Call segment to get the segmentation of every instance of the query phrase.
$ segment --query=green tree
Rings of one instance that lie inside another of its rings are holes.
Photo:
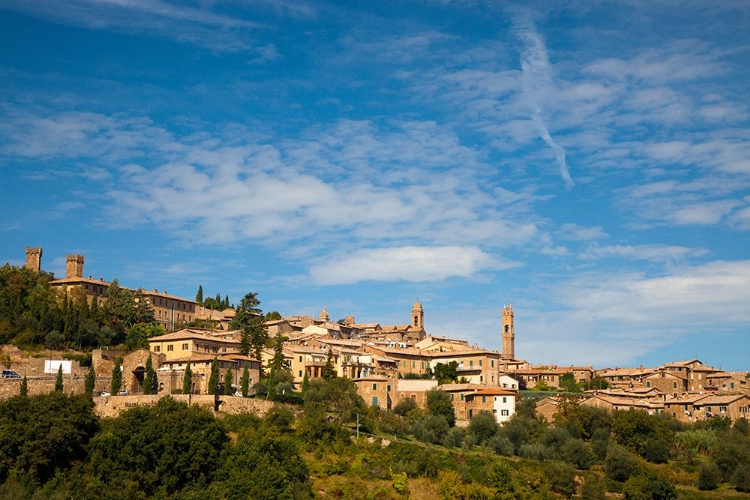
[[[486,411],[480,411],[471,418],[468,429],[468,434],[474,437],[476,444],[485,444],[496,434],[499,426],[493,414]]]
[[[427,405],[427,410],[430,415],[440,415],[444,416],[450,427],[454,427],[456,419],[454,409],[448,393],[438,388],[433,388],[426,392]]]
[[[218,360],[215,356],[211,364],[210,375],[208,383],[208,390],[209,394],[214,395],[216,394],[218,390],[220,374],[219,373],[219,367]]]
[[[26,375],[24,375],[20,388],[20,396],[25,397],[29,396],[28,395],[28,381]]]
[[[84,384],[84,392],[88,397],[92,397],[94,392],[96,379],[96,375],[93,364],[89,368],[85,377]]]
[[[199,285],[199,287],[196,296],[196,302],[201,305],[203,304],[203,290],[202,285]]]
[[[129,350],[134,350],[144,348],[148,349],[148,339],[165,334],[166,332],[163,326],[157,323],[139,323],[129,326],[126,332],[125,343]]]
[[[563,391],[568,392],[575,393],[582,392],[576,381],[573,373],[564,373],[560,378],[560,386]]]
[[[179,492],[192,486],[204,489],[210,484],[222,461],[221,457],[229,442],[229,437],[223,425],[207,410],[196,405],[188,406],[167,396],[159,399],[155,406],[137,407],[124,412],[117,418],[106,422],[104,430],[91,441],[88,464],[93,476],[104,485],[136,485],[135,495],[128,495],[125,491],[123,497],[138,495],[138,498],[181,498]],[[78,498],[86,498],[92,495],[79,492]]]
[[[247,397],[249,390],[249,369],[247,365],[244,366],[241,382],[241,392],[243,397]]]
[[[115,358],[112,373],[110,389],[110,394],[115,395],[120,391],[122,384],[122,370],[121,366],[122,358],[118,356]]]
[[[145,370],[146,370],[143,383],[143,390],[145,395],[150,395],[156,393],[157,380],[156,379],[156,373],[153,367],[152,357],[148,354]]]
[[[83,395],[67,396],[59,392],[28,397],[15,396],[0,402],[0,456],[0,484],[4,483],[11,473],[23,482],[39,486],[47,482],[57,474],[64,473],[86,458],[89,441],[99,430],[99,420],[94,413],[91,399]]]
[[[63,392],[63,375],[62,364],[60,364],[56,377],[55,384],[55,389],[54,387],[55,392]]]
[[[232,370],[231,368],[227,368],[224,378],[224,394],[226,395],[230,395],[233,393],[232,389],[233,375]]]
[[[183,394],[188,394],[192,392],[192,372],[189,360],[184,373],[183,382]]]
[[[458,361],[452,361],[448,363],[438,363],[435,367],[434,371],[434,375],[440,385],[450,383],[455,383],[458,379],[457,369],[458,369]]]
[[[325,365],[324,366],[322,372],[322,378],[328,380],[333,379],[337,377],[337,373],[334,364],[334,357],[332,349],[329,347]]]

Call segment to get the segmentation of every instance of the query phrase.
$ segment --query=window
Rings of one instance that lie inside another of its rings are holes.
[[[416,364],[415,360],[412,360],[412,368],[415,368]]]
[[[677,387],[677,382],[673,382],[673,388],[676,389]]]
[[[299,370],[299,377],[300,377],[304,376],[302,374],[302,370]]]
[[[727,412],[727,406],[720,406],[719,409],[719,411],[723,413]]]
[[[505,409],[501,410],[501,416],[509,416],[509,410]]]
[[[470,360],[470,367],[473,367],[474,363],[474,361],[472,360]]]
[[[154,352],[160,352],[160,346],[155,346],[154,348]]]
[[[486,396],[482,396],[482,402],[485,403],[486,401]]]
[[[387,391],[390,392],[391,390],[391,386],[389,385],[387,385]]]
[[[377,385],[378,384],[374,383],[372,385],[372,390],[377,390]]]
[[[507,397],[503,396],[503,401],[501,402],[506,403],[507,403]]]
[[[731,382],[730,384],[730,388],[733,389],[735,388],[735,386],[734,382]]]
[[[494,369],[495,364],[494,360],[491,360],[491,367],[493,367]]]
[[[183,343],[182,346],[182,350],[184,351],[188,350],[188,343]]]
[[[460,396],[460,400],[463,401],[464,401],[464,394],[461,394]]]
[[[479,365],[480,367],[483,366],[483,360],[480,359],[479,361]]]
[[[299,362],[302,362],[302,356],[299,356]]]
[[[174,350],[174,346],[170,344],[170,345],[167,346],[167,350],[168,352],[172,352]]]
[[[651,382],[649,381],[647,381],[646,385],[649,389],[651,386]]]

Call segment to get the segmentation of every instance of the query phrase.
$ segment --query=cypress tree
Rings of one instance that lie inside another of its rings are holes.
[[[232,393],[232,388],[233,376],[231,366],[229,369],[228,367],[224,378],[224,394],[227,395],[231,395]]]
[[[20,396],[24,397],[28,396],[28,383],[27,378],[28,377],[24,376],[20,387]]]
[[[63,392],[63,375],[62,364],[60,364],[56,378],[55,385],[55,392]]]
[[[208,385],[208,393],[212,395],[216,395],[219,381],[219,370],[218,359],[215,357],[212,362],[211,366],[211,370]]]
[[[85,393],[90,397],[92,397],[94,392],[95,384],[96,377],[94,369],[93,364],[90,366],[84,381]]]
[[[185,371],[183,381],[183,394],[189,394],[192,389],[192,372],[190,362],[188,362]]]
[[[333,353],[331,348],[329,348],[325,366],[323,368],[322,374],[322,378],[327,379],[331,379],[336,378],[336,372],[333,365]]]
[[[196,296],[196,302],[201,305],[203,304],[203,292],[202,285],[199,285],[199,287]]]
[[[248,396],[249,384],[249,370],[247,366],[248,365],[245,365],[241,381],[241,390],[243,398]]]
[[[121,358],[116,356],[112,373],[111,384],[111,388],[110,393],[115,396],[120,390],[122,383]]]
[[[156,374],[154,370],[151,356],[149,355],[146,362],[146,371],[144,379],[143,386],[144,394],[149,395],[154,394],[154,391],[156,383]]]

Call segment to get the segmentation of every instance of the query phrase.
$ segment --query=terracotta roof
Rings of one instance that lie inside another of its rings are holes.
[[[516,396],[516,391],[510,391],[506,389],[502,389],[491,387],[493,388],[487,388],[477,391],[474,395],[509,395]]]

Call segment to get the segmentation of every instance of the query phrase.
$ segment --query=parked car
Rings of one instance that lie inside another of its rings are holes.
[[[118,395],[122,396],[130,394],[129,393],[127,389],[121,389],[118,393]]]
[[[22,378],[21,375],[14,371],[13,370],[3,369],[2,372],[2,378]]]
[[[111,395],[110,393],[105,391],[106,392],[101,392],[100,395],[102,397],[110,396]]]

